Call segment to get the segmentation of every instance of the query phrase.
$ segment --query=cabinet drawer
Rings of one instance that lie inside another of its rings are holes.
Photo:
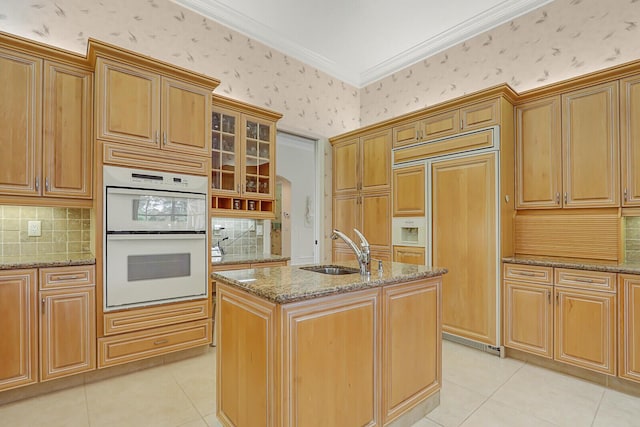
[[[616,290],[616,274],[613,273],[557,268],[556,267],[554,281],[556,286],[562,286],[585,289],[615,292]]]
[[[203,320],[145,331],[137,332],[99,339],[98,345],[99,355],[99,368],[116,365],[193,347],[210,343],[210,319]]]
[[[104,313],[104,335],[112,335],[170,325],[177,323],[198,320],[208,317],[208,299],[201,300],[137,309],[133,309],[121,312],[109,313]]]
[[[74,286],[86,286],[95,284],[95,267],[92,265],[88,266],[53,267],[39,269],[39,277],[40,289],[50,289]]]
[[[497,123],[499,103],[498,98],[493,100],[479,103],[461,109],[460,116],[462,123],[462,129],[466,131],[467,130],[486,127]]]
[[[504,264],[504,279],[532,282],[541,284],[552,285],[553,276],[551,267],[538,266],[514,264]]]

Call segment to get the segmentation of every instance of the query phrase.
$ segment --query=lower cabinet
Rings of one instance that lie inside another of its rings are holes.
[[[618,375],[623,378],[635,381],[640,382],[640,275],[619,274],[619,293],[618,297],[619,305],[619,345],[618,349],[619,357],[619,368]]]
[[[37,338],[38,334],[37,319],[38,312],[36,303],[37,293],[37,270],[32,269],[24,270],[6,270],[0,271],[0,391],[34,383],[38,381],[37,368]]]
[[[393,246],[393,261],[396,262],[412,264],[421,265],[425,265],[425,247],[399,246]]]
[[[505,346],[595,371],[610,375],[616,375],[616,273],[610,273],[559,268],[504,264],[504,289]]]

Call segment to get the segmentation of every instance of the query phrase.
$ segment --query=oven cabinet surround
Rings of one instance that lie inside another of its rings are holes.
[[[616,272],[590,271],[566,268],[522,265],[504,263],[504,276],[505,346],[604,374],[615,376],[617,372],[616,346],[617,282]]]
[[[275,198],[276,123],[283,116],[278,113],[214,94],[213,101],[209,148],[211,159],[211,209],[213,215],[224,216],[240,216],[244,218],[274,218]]]
[[[211,124],[211,93],[220,82],[209,77],[182,69],[99,41],[90,40],[88,58],[95,67],[96,79],[96,131],[97,139],[117,142],[166,151],[166,156],[185,154],[208,156]]]
[[[268,290],[275,275],[292,278],[298,284],[296,277],[323,274],[302,272],[295,267],[280,267],[262,275],[257,269],[250,289],[237,287],[247,271],[222,273],[213,276],[218,281],[217,346],[217,416],[222,425],[239,427],[261,425],[270,426],[391,425],[395,422],[412,424],[438,405],[441,382],[441,326],[440,322],[441,272],[431,277],[400,278],[387,285],[356,287],[354,291],[336,294],[336,288],[320,292],[321,296],[287,302],[284,295],[277,296]],[[318,283],[326,280],[328,286],[362,280],[357,275],[355,279],[331,278],[302,279],[299,289],[309,285],[307,292],[322,291]],[[426,267],[387,263],[384,272],[409,268],[417,271],[428,271]],[[255,294],[263,287],[269,296]],[[281,297],[286,301],[272,301]]]
[[[4,155],[0,157],[0,201],[13,204],[40,204],[74,206],[90,206],[92,195],[93,149],[93,71],[87,60],[83,57],[7,35],[0,35],[0,95],[3,100],[0,110],[0,126],[3,130],[0,142]]]
[[[39,268],[12,270],[0,270],[0,326],[2,330],[0,337],[0,391],[38,382],[46,381],[92,370],[96,368],[95,293],[95,268],[91,265]]]
[[[391,129],[383,129],[372,132],[352,133],[330,140],[333,147],[333,228],[340,230],[355,242],[360,242],[352,229],[356,228],[366,236],[371,246],[372,256],[385,260],[391,259],[391,211],[392,207],[391,184]],[[333,243],[333,260],[337,261],[351,258],[348,254],[349,248],[345,242],[337,238]]]

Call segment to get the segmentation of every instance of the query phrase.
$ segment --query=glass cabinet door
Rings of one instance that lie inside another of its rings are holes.
[[[237,177],[240,171],[238,162],[239,150],[239,119],[238,115],[221,111],[212,111],[212,132],[211,136],[212,140],[211,165],[211,186],[213,190],[222,190],[237,193],[240,191],[239,184]]]
[[[273,193],[274,173],[274,156],[275,134],[273,124],[246,117],[244,121],[245,129],[245,136],[244,141],[245,145],[244,157],[245,161],[244,170],[244,192],[248,195],[255,197],[271,197]]]

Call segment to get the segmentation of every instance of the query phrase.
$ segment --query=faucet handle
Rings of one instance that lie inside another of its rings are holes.
[[[361,241],[361,246],[370,246],[367,240],[361,232],[355,228],[354,227],[354,231]]]

